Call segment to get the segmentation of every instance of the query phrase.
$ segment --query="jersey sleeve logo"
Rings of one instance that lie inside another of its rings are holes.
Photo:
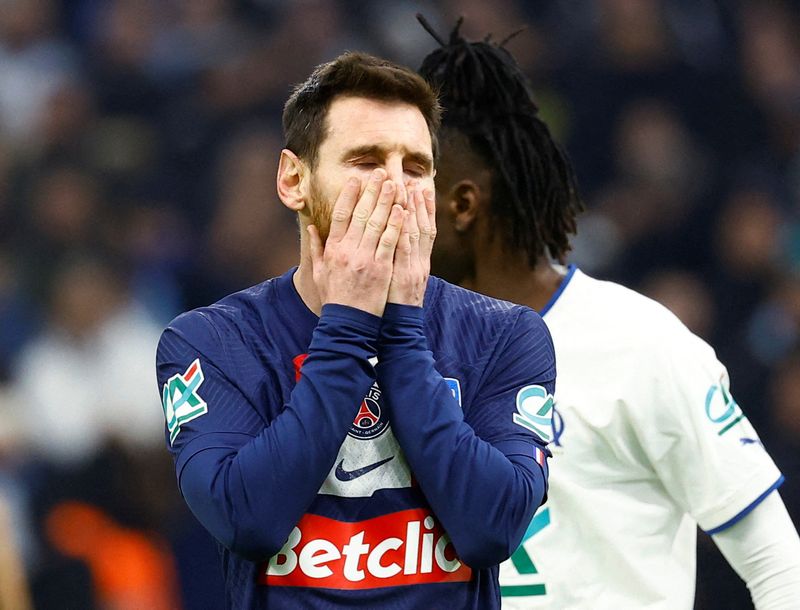
[[[461,396],[462,396],[460,383],[458,379],[456,378],[445,377],[444,379],[454,399],[458,402],[459,406],[463,406]]]
[[[513,422],[533,432],[547,444],[552,440],[553,434],[552,412],[554,403],[553,396],[548,393],[546,389],[538,385],[528,385],[519,390],[516,397],[516,403],[517,413],[513,413]]]
[[[180,431],[182,425],[203,415],[208,412],[207,403],[198,395],[198,390],[204,380],[204,375],[198,358],[194,360],[183,374],[177,374],[168,379],[162,390],[162,404],[168,430],[170,434],[170,444],[173,444]]]
[[[725,434],[746,417],[739,405],[733,398],[725,386],[724,379],[721,379],[718,384],[711,385],[706,394],[705,401],[705,412],[708,419],[711,423],[717,427],[717,433],[719,437]]]

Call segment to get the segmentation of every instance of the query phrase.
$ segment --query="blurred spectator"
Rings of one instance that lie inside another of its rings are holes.
[[[178,0],[166,9],[172,9],[170,24],[158,31],[153,43],[149,60],[149,68],[159,81],[170,87],[237,54],[248,41],[247,30],[242,22],[236,19],[235,4],[232,0],[209,0],[202,2],[194,2],[190,0]]]
[[[97,451],[106,438],[114,437],[133,447],[151,447],[161,445],[162,421],[157,396],[152,387],[152,362],[160,330],[128,297],[124,281],[108,263],[98,260],[79,259],[65,264],[55,276],[48,314],[48,323],[43,333],[24,350],[19,359],[16,391],[26,406],[24,416],[28,434],[36,453],[57,463],[83,461]]]
[[[608,62],[622,71],[652,71],[671,59],[673,52],[665,18],[665,5],[655,0],[647,0],[636,2],[628,0],[604,0],[598,3],[599,31],[598,30],[599,45]]]
[[[704,197],[708,194],[710,163],[677,114],[666,104],[650,99],[639,99],[628,105],[618,124],[614,140],[615,180],[598,193],[593,212],[602,215],[614,226],[617,278],[630,284],[637,284],[650,269],[678,265],[688,268],[699,266],[707,255],[707,248],[701,234],[705,227],[702,219],[706,211]],[[584,236],[578,240],[592,239]]]
[[[45,297],[58,261],[64,260],[71,252],[94,249],[104,242],[105,223],[101,200],[102,196],[100,184],[96,178],[81,169],[71,165],[56,165],[33,176],[29,201],[24,202],[28,205],[19,210],[20,224],[24,227],[25,236],[16,235],[17,262],[25,277],[27,289],[42,301]]]
[[[764,113],[773,145],[772,149],[780,161],[797,154],[800,147],[800,28],[788,5],[780,2],[745,3],[740,15],[740,25],[742,29],[742,67],[744,79],[749,92]]]
[[[647,277],[641,287],[642,293],[666,306],[672,312],[695,334],[707,340],[712,336],[713,326],[716,313],[711,295],[701,278],[695,273],[677,270],[666,269],[655,272]]]
[[[114,0],[107,3],[99,3],[97,8],[90,68],[101,112],[116,115],[137,115],[155,118],[164,96],[148,73],[147,69],[161,18],[158,10],[164,6],[151,0],[134,1],[130,0]]]
[[[52,91],[45,101],[33,131],[34,153],[44,162],[59,162],[80,161],[88,158],[87,142],[93,116],[93,98],[84,84],[76,80],[67,80]]]
[[[73,75],[77,68],[76,59],[68,45],[58,39],[55,30],[57,11],[55,3],[51,0],[3,0],[0,4],[0,133],[5,133],[20,145],[30,137],[49,96]]]
[[[800,345],[800,280],[795,276],[788,276],[779,280],[767,298],[757,305],[751,316],[747,329],[748,344],[753,355],[763,365],[774,366],[789,356],[794,349]]]
[[[196,253],[192,251],[195,246],[184,217],[176,210],[167,205],[148,201],[135,201],[127,205],[126,210],[119,213],[113,230],[118,254],[127,264],[130,270],[130,291],[135,301],[142,305],[156,322],[165,324],[181,310],[183,303],[183,295],[180,287],[181,279],[193,262]]]
[[[741,281],[756,281],[760,278],[769,277],[776,272],[779,259],[782,218],[778,204],[768,192],[754,190],[742,190],[733,193],[721,216],[715,237],[715,247],[719,262],[731,279]]]
[[[209,226],[208,242],[210,247],[208,260],[203,271],[215,285],[218,297],[254,284],[279,274],[298,263],[296,249],[297,229],[294,218],[278,200],[275,191],[276,152],[282,145],[275,135],[261,131],[250,131],[235,138],[228,144],[218,166],[219,192],[218,204]]]
[[[108,261],[89,255],[73,255],[55,264],[44,330],[20,354],[12,390],[17,403],[26,407],[18,414],[31,463],[17,468],[28,477],[27,504],[39,529],[38,550],[32,569],[34,598],[37,608],[61,608],[65,593],[81,607],[126,608],[173,608],[177,603],[177,579],[171,553],[151,530],[168,526],[170,515],[176,512],[170,463],[161,450],[163,418],[152,383],[152,364],[160,328],[129,295],[124,273]]]
[[[654,190],[660,191],[670,198],[671,209],[660,210],[663,221],[670,222],[680,219],[682,208],[688,206],[701,190],[709,168],[707,161],[680,118],[674,110],[658,100],[642,99],[629,105],[620,121],[616,137],[616,154],[617,174],[627,181],[643,184]]]
[[[12,364],[18,352],[34,333],[36,318],[30,300],[24,291],[20,281],[21,271],[14,263],[9,252],[0,245],[0,386],[10,378]]]

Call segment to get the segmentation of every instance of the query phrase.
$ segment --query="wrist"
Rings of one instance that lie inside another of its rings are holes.
[[[322,340],[322,344],[332,347],[336,345],[335,351],[346,345],[354,346],[357,352],[365,350],[364,354],[371,356],[377,352],[377,344],[380,336],[381,318],[363,310],[343,304],[328,303],[323,305],[318,323],[313,336],[310,348],[318,344],[317,339]],[[349,347],[343,351],[349,351]]]
[[[427,283],[427,278],[420,283],[412,282],[397,282],[390,286],[387,301],[391,304],[405,305],[417,307],[423,306]]]
[[[384,363],[413,351],[427,350],[427,340],[424,333],[424,311],[422,307],[404,304],[388,303],[384,312],[384,316],[381,323],[378,347],[379,351],[379,361]]]
[[[388,324],[395,324],[417,326],[421,328],[424,316],[424,310],[422,306],[412,304],[391,302],[387,302],[386,306],[383,313],[383,322],[382,327]]]
[[[366,314],[374,317],[381,318],[383,315],[386,303],[375,304],[360,302],[353,302],[349,299],[336,299],[334,300],[325,301],[322,305],[323,309],[328,306],[346,308]]]

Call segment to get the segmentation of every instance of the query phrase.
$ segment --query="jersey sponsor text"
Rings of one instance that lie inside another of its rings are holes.
[[[448,536],[427,509],[410,509],[359,522],[343,522],[318,515],[306,514],[292,531],[284,547],[262,567],[258,582],[272,586],[294,586],[342,589],[367,589],[391,586],[448,582],[466,582],[472,578],[472,570],[458,559]]]

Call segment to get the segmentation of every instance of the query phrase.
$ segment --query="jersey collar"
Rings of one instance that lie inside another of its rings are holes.
[[[555,304],[570,282],[577,268],[575,264],[570,264],[567,269],[567,272],[560,285],[539,313],[543,318],[547,313]]]
[[[309,309],[297,291],[293,281],[294,274],[297,270],[297,265],[278,278],[277,287],[279,298],[279,304],[295,323],[305,323],[310,325],[313,330],[320,318],[313,311]]]

